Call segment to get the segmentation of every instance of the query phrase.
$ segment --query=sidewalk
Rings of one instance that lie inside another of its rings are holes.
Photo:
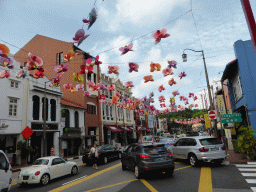
[[[24,164],[26,165],[12,166],[12,172],[17,172],[21,170],[21,168],[28,167],[32,165],[33,164]],[[71,156],[63,158],[67,161],[71,160],[76,159],[82,158],[82,156]]]
[[[227,150],[228,155],[229,155],[227,159],[228,162],[229,160],[230,164],[247,164],[247,162],[256,162],[256,160],[244,159],[241,158],[242,154],[240,153],[235,153],[234,150]]]

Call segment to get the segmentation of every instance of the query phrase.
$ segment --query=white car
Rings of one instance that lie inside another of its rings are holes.
[[[45,157],[37,159],[33,164],[32,166],[26,168],[22,168],[18,175],[18,179],[17,183],[21,185],[24,184],[33,184],[40,183],[43,185],[47,185],[50,180],[69,174],[76,175],[78,172],[78,167],[76,163],[74,162],[68,162],[61,158],[62,157],[54,156],[48,156],[50,157]]]

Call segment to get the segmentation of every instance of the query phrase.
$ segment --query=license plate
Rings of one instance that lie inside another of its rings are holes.
[[[166,159],[163,157],[161,158],[157,158],[156,161],[164,161]]]
[[[28,180],[29,178],[29,176],[23,176],[23,180]]]
[[[220,149],[216,147],[217,148],[211,148],[211,151],[215,151]]]

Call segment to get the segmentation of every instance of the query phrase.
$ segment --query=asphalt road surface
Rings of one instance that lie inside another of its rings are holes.
[[[75,176],[66,176],[53,180],[46,186],[34,185],[20,186],[14,183],[10,191],[11,192],[44,192],[48,191],[53,192],[57,191],[70,192],[84,192],[88,191],[110,192],[114,192],[118,191],[123,192],[137,191],[144,192],[156,191],[195,192],[252,192],[251,186],[246,180],[247,178],[242,175],[240,169],[235,165],[225,165],[217,166],[210,164],[203,164],[199,167],[191,167],[184,161],[175,162],[175,171],[172,177],[167,177],[162,173],[156,173],[146,174],[144,178],[139,180],[135,178],[133,171],[127,170],[122,172],[120,160],[115,160],[103,165],[99,165],[99,170],[96,170],[89,166],[82,164],[81,158],[80,160],[75,160],[79,166],[79,173]]]

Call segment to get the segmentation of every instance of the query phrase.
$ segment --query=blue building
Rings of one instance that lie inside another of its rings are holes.
[[[223,86],[227,86],[229,94],[233,113],[242,113],[243,125],[252,125],[253,130],[256,131],[256,57],[253,45],[251,40],[245,41],[239,40],[234,43],[234,48],[236,59],[227,64],[222,77],[221,81]],[[222,83],[227,79],[227,84]]]

